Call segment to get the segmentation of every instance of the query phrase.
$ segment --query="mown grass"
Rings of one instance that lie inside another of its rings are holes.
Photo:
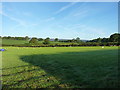
[[[2,70],[3,88],[114,88],[118,87],[118,47],[107,47],[103,48],[99,47],[52,47],[43,47],[37,48],[27,47],[23,48],[15,47],[3,47],[7,50],[3,52],[2,53]]]

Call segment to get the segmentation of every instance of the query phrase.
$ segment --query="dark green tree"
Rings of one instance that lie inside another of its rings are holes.
[[[80,38],[78,36],[76,39],[77,44],[78,43],[80,42]]]
[[[36,44],[37,44],[38,41],[37,38],[32,38],[29,42],[29,43]]]
[[[76,42],[76,41],[73,37],[72,42]]]
[[[97,38],[97,42],[99,42],[99,43],[103,40],[100,38],[101,37]]]
[[[57,42],[58,41],[58,37],[57,39],[56,37],[54,41]]]
[[[29,40],[29,37],[27,36],[25,36],[25,40]]]
[[[7,39],[11,39],[11,36],[8,36]]]
[[[109,42],[109,38],[104,38],[100,41],[103,42]]]
[[[43,38],[38,38],[38,41],[43,41]]]
[[[50,41],[50,38],[49,37],[45,38]]]
[[[109,39],[110,42],[120,42],[120,34],[118,33],[114,33],[116,34],[112,34]]]
[[[50,44],[50,38],[49,37],[45,39],[44,40],[43,44]]]

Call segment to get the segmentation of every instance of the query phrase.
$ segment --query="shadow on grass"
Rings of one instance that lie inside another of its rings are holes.
[[[118,79],[117,75],[118,71],[117,72],[118,64],[118,54],[117,50],[98,50],[98,51],[80,52],[71,52],[52,54],[44,54],[34,55],[22,56],[19,58],[23,61],[35,66],[37,66],[43,69],[46,73],[51,75],[52,76],[53,76],[60,82],[59,85],[55,85],[51,87],[60,87],[85,88],[107,88],[111,87],[115,88],[118,87]],[[22,80],[15,84],[15,85],[19,84],[18,85],[22,82],[32,80],[30,79],[40,78],[41,76],[39,77],[33,77],[29,78],[26,80]],[[48,82],[50,82],[49,79]],[[13,84],[9,85],[10,86]],[[52,86],[47,86],[50,87]]]

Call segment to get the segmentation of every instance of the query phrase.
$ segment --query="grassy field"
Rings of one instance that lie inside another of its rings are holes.
[[[28,43],[30,41],[24,40],[15,40],[3,39],[2,42],[2,44],[9,45],[15,45]]]
[[[1,43],[4,45],[16,45],[29,43],[29,41],[25,40],[13,40],[7,39],[3,39],[2,42],[0,40],[0,44]],[[50,44],[65,44],[63,45],[73,44],[70,42],[58,42],[50,41]],[[38,44],[41,44],[45,41],[38,41]],[[73,43],[76,44],[78,43]]]
[[[118,47],[103,47],[105,48],[97,47],[47,47],[34,48],[30,47],[2,47],[7,50],[3,52],[2,53],[2,71],[3,89],[6,88],[109,88],[111,87],[116,88],[118,85],[118,79],[117,74],[118,76]]]

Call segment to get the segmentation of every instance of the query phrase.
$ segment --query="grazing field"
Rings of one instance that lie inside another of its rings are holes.
[[[29,40],[14,40],[6,39],[2,39],[2,41],[0,43],[2,43],[4,45],[18,45],[21,44],[19,45],[24,44],[28,43],[29,45]],[[67,44],[71,44],[69,42],[65,43],[66,42],[59,42],[50,41],[50,44],[63,44],[64,43],[66,45]],[[38,41],[38,44],[41,44],[45,41]]]
[[[113,87],[114,88],[118,87],[118,47],[103,47],[105,48],[99,47],[41,47],[37,48],[27,47],[2,47],[7,50],[3,52],[2,53],[2,81],[3,89],[6,88],[109,88]]]
[[[2,42],[2,44],[9,45],[15,45],[28,43],[28,41],[26,40],[15,40],[3,39]]]

